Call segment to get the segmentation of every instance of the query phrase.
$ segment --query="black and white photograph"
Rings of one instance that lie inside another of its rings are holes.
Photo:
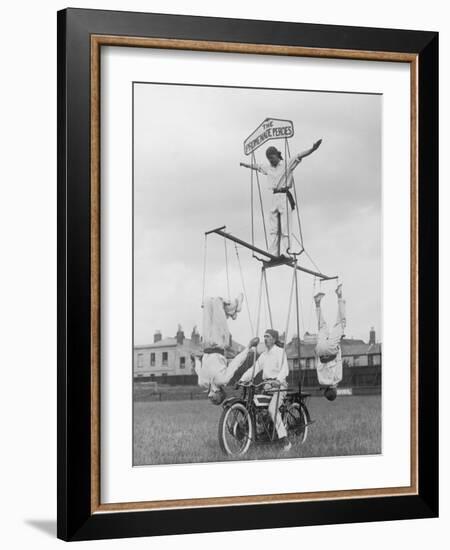
[[[389,1],[251,2],[78,0],[70,7],[60,0],[43,3],[5,3],[2,101],[2,369],[2,546],[7,549],[52,550],[64,542],[83,542],[83,550],[108,549],[196,550],[265,549],[333,546],[333,550],[376,550],[393,546],[445,548],[450,518],[450,439],[449,369],[439,361],[448,333],[450,222],[445,205],[450,203],[450,175],[448,126],[450,83],[450,22],[443,2],[403,4]]]
[[[382,108],[382,94],[133,82],[133,362],[133,466],[274,459],[374,455],[382,453]]]

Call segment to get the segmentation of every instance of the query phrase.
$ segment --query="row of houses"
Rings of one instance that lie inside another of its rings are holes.
[[[171,384],[177,383],[196,384],[196,376],[191,363],[191,355],[202,351],[202,339],[196,327],[193,328],[190,338],[186,338],[182,329],[180,325],[174,337],[164,337],[159,330],[154,333],[152,343],[144,345],[138,345],[134,347],[134,378],[140,378],[153,379]],[[367,343],[360,339],[342,339],[341,346],[344,369],[356,367],[376,367],[381,370],[382,355],[381,344],[376,341],[375,329],[371,328],[369,335],[369,339]],[[306,333],[300,341],[300,366],[302,371],[314,370],[314,351],[317,335]],[[291,373],[298,372],[298,340],[295,336],[287,345],[286,350]],[[230,354],[235,355],[245,347],[231,339]]]

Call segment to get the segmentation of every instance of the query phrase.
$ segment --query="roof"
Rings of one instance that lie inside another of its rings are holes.
[[[365,343],[361,340],[357,340],[343,339],[341,344],[342,356],[365,355],[381,354],[381,343],[371,344]],[[300,352],[300,357],[303,358],[315,357],[315,343],[301,341]],[[286,352],[289,359],[298,357],[297,342],[291,342],[287,345]]]
[[[174,347],[177,345],[177,341],[175,337],[167,337],[155,343],[134,346],[135,349],[152,349],[164,347]],[[191,343],[191,339],[185,337],[183,345],[188,345],[194,347],[196,344]]]
[[[155,343],[134,346],[134,350],[149,349],[156,349],[168,347],[174,347],[178,346],[176,337],[167,337]],[[182,347],[187,347],[195,349],[199,349],[203,343],[196,344],[189,338],[184,338],[183,342]],[[232,339],[232,350],[238,351],[238,352],[245,348],[244,346]]]

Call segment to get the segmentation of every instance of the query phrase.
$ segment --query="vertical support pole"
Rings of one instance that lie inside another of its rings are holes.
[[[231,301],[230,286],[229,272],[228,263],[227,242],[227,240],[224,236],[224,245],[225,259],[226,273],[227,285],[228,297],[228,301]]]
[[[290,204],[287,193],[285,194],[286,208],[286,224],[288,240],[288,252],[291,248],[291,233],[289,220],[290,216]],[[288,170],[288,140],[289,139],[285,138],[285,153],[284,157],[285,167],[284,180],[284,184],[287,191],[288,183],[288,176],[287,178]],[[280,225],[280,243],[281,241],[281,223]]]
[[[273,427],[271,439],[273,442],[275,439],[275,434],[276,428],[279,412],[279,407],[280,393],[280,388],[278,388],[277,395],[276,406],[275,410],[275,414],[273,422]]]
[[[270,302],[269,295],[268,284],[267,279],[267,275],[265,267],[262,268],[262,269],[264,277],[264,282],[266,293],[266,298],[269,315],[270,325],[273,330],[273,320]]]
[[[205,233],[204,253],[203,271],[202,292],[202,302],[201,307],[203,308],[204,307],[205,297],[206,275],[206,271],[207,251],[207,236]]]
[[[299,243],[301,247],[300,254],[304,251],[303,239],[301,222],[300,217],[300,205],[299,200],[297,196],[295,181],[293,174],[291,175],[293,184],[292,186],[294,199],[296,204],[296,210],[297,220],[299,235],[299,239],[300,239]],[[290,159],[290,152],[289,143],[286,137],[287,153]],[[293,230],[292,233],[295,237]],[[292,223],[292,227],[295,225]]]
[[[299,309],[299,300],[298,281],[297,268],[296,270],[297,264],[297,258],[295,261],[295,267],[294,271],[295,275],[295,283],[296,305],[296,313],[297,335],[297,350],[298,360],[299,376],[299,380],[298,384],[300,395],[302,391],[301,361],[301,354],[300,331],[300,323],[299,318],[300,314]]]
[[[261,191],[261,187],[260,185],[258,171],[255,172],[258,190],[259,200],[260,204],[261,214],[263,224],[264,234],[266,247],[267,251],[269,249],[267,233],[267,229],[266,227],[264,209],[262,196]],[[254,152],[252,154],[252,165],[256,165],[256,158]],[[254,247],[254,242],[253,245]]]
[[[262,294],[263,284],[264,272],[264,268],[261,269],[261,274],[259,292],[258,305],[257,312],[256,327],[256,331],[255,336],[257,336],[259,332],[260,326],[260,314],[261,310]],[[253,382],[255,374],[256,354],[256,350],[255,352],[252,371],[252,382]]]
[[[293,273],[290,292],[289,297],[288,307],[288,311],[285,329],[284,335],[286,336],[284,337],[285,343],[285,350],[286,354],[288,339],[288,332],[290,320],[291,309],[293,297],[294,288],[295,280],[295,273]],[[293,272],[297,271],[294,267]],[[289,367],[289,362],[288,365]]]
[[[251,223],[252,241],[252,245],[255,246],[254,227],[254,186],[253,181],[254,183],[254,178],[253,169],[251,169],[251,176],[250,180],[251,192]],[[254,155],[252,155],[251,160],[252,166],[254,163]]]
[[[277,220],[277,256],[281,256],[281,240],[282,236],[281,221],[281,216],[280,212],[276,212]]]

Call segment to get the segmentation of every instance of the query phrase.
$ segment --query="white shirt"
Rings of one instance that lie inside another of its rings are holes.
[[[283,348],[278,347],[277,345],[273,345],[271,349],[266,349],[258,358],[255,365],[254,374],[255,375],[262,370],[263,374],[263,379],[275,379],[281,382],[285,382],[289,372],[288,364],[286,354]],[[250,367],[241,378],[241,381],[246,382],[250,381],[252,377],[253,367]]]
[[[249,352],[249,348],[247,347],[237,355],[228,363],[226,359],[222,354],[216,353],[210,353],[204,354],[201,361],[195,357],[195,370],[198,377],[198,384],[202,387],[206,388],[210,387],[214,391],[229,383],[236,371],[245,361]]]
[[[342,381],[343,376],[343,372],[341,352],[340,347],[339,348],[336,358],[331,361],[327,363],[322,363],[317,355],[315,360],[316,365],[318,380],[320,385],[325,386],[335,386]]]
[[[294,158],[288,160],[286,164],[284,160],[280,160],[276,166],[272,166],[270,163],[266,164],[258,164],[257,167],[258,171],[266,175],[267,183],[267,188],[271,191],[285,187],[286,187],[286,182],[285,172],[287,167],[287,187],[292,187],[293,183],[292,178],[292,172],[301,161],[296,155]]]

